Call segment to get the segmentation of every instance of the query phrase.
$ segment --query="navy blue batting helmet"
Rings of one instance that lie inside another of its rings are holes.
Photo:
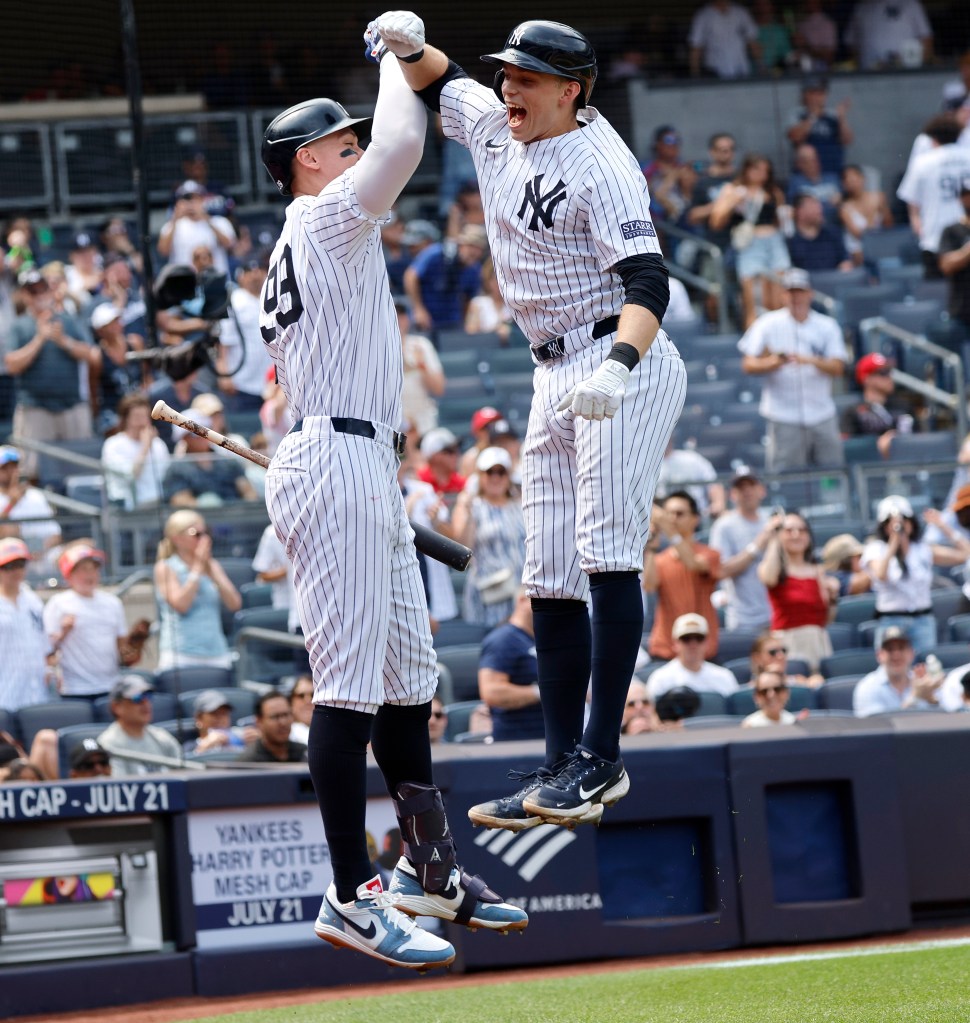
[[[508,35],[503,51],[481,56],[483,61],[495,64],[507,63],[531,70],[560,76],[578,82],[582,91],[582,104],[587,106],[597,75],[597,64],[595,52],[588,39],[576,29],[558,22],[545,20],[530,20],[520,24]],[[499,78],[496,83],[497,92],[501,83]]]
[[[372,118],[351,118],[345,108],[334,100],[323,98],[317,98],[292,106],[274,118],[265,130],[261,150],[262,162],[283,195],[291,195],[292,173],[292,160],[299,149],[324,136],[356,126],[357,135],[369,133]]]

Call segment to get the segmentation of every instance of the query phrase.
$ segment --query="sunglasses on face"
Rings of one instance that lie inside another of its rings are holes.
[[[765,650],[765,653],[771,656],[776,656],[787,655],[788,651],[786,647],[773,647]]]
[[[27,561],[24,559],[23,559],[10,562],[4,565],[0,566],[0,570],[7,571],[13,571],[25,569],[27,565]]]
[[[705,641],[706,637],[701,635],[687,635],[680,637],[680,642],[684,643],[703,642]]]
[[[129,702],[138,705],[147,702],[151,702],[153,693],[147,692],[146,693],[142,693],[132,697],[128,698]]]
[[[760,695],[781,694],[789,690],[787,685],[776,686],[762,687],[755,690],[756,694]]]
[[[503,467],[499,466],[497,467],[493,467],[484,471],[486,476],[503,477],[507,475],[507,470]]]
[[[109,768],[111,763],[106,759],[97,759],[88,761],[81,765],[81,769],[89,770],[101,768]]]
[[[441,719],[447,716],[444,711],[435,710],[431,712],[431,717],[435,719]]]
[[[203,527],[193,527],[185,530],[184,535],[195,538],[208,535],[207,529]]]

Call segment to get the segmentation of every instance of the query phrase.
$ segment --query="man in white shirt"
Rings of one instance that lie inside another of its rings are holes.
[[[229,315],[221,322],[220,347],[216,366],[220,374],[232,374],[219,377],[219,388],[226,395],[229,412],[259,412],[263,403],[262,391],[265,385],[266,376],[272,365],[259,329],[260,294],[267,275],[268,260],[264,257],[245,261],[236,273],[238,287],[231,289]]]
[[[890,626],[886,630],[876,657],[880,666],[862,678],[853,690],[853,712],[859,717],[910,709],[930,709],[941,706],[936,695],[944,678],[935,679],[928,677],[924,665],[913,666],[915,654],[908,632],[897,626]]]
[[[932,148],[911,160],[897,191],[897,196],[908,205],[910,226],[918,238],[924,267],[924,276],[928,279],[942,279],[938,256],[941,236],[946,227],[962,220],[966,214],[960,198],[962,181],[970,177],[970,148],[958,144],[962,126],[953,114],[942,114],[932,119],[923,129],[923,135],[929,139]]]
[[[800,268],[786,271],[787,308],[763,313],[749,328],[738,343],[744,372],[764,377],[759,409],[767,424],[766,470],[771,473],[814,466],[835,466],[845,464],[836,407],[832,395],[832,381],[844,374],[848,356],[841,329],[835,319],[811,309],[812,289],[809,274]]]
[[[168,758],[174,761],[182,761],[182,750],[175,738],[164,729],[152,724],[153,710],[151,698],[155,687],[139,675],[125,674],[111,688],[111,712],[116,720],[97,736],[97,742],[111,757],[111,773],[113,777],[149,774],[167,771],[166,767],[138,759],[139,755]],[[133,755],[130,760],[125,754]]]
[[[758,29],[752,16],[746,8],[725,0],[713,0],[694,14],[688,37],[690,52],[690,73],[695,78],[705,71],[725,80],[750,76],[752,68],[751,58],[759,56]]]
[[[206,246],[212,254],[214,269],[222,274],[229,274],[228,251],[236,240],[236,233],[230,221],[222,216],[210,215],[205,208],[206,188],[191,180],[184,182],[175,192],[175,201],[171,217],[162,227],[157,244],[158,252],[171,264],[191,266],[193,253],[198,246]]]
[[[23,482],[20,477],[21,465],[21,454],[17,448],[4,444],[0,449],[0,528],[6,523],[18,522],[17,532],[35,554],[55,546],[61,542],[61,529],[54,517],[54,511],[40,490]]]
[[[273,609],[288,609],[287,630],[295,633],[300,626],[294,593],[292,573],[292,564],[287,557],[285,549],[276,534],[274,527],[270,524],[264,529],[252,562],[252,568],[257,574],[258,581],[272,585],[271,602]]]
[[[920,0],[860,0],[853,10],[845,34],[845,43],[856,53],[860,69],[867,70],[896,66],[917,67],[932,56],[933,31]]]
[[[672,630],[672,636],[675,658],[651,674],[647,683],[648,696],[655,704],[659,697],[675,688],[687,687],[696,692],[712,692],[727,696],[736,691],[740,687],[732,671],[704,660],[704,643],[708,634],[708,623],[701,614],[687,613],[675,619]]]

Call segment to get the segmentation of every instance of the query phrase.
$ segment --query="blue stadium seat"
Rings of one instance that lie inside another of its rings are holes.
[[[489,627],[459,619],[453,619],[439,623],[437,630],[433,636],[433,645],[438,649],[450,646],[480,643],[486,634],[490,631]]]
[[[970,613],[962,613],[950,617],[947,622],[947,630],[943,637],[950,642],[970,642]]]
[[[881,258],[892,257],[898,258],[902,263],[920,263],[920,255],[917,241],[909,225],[899,225],[888,228],[863,232],[862,241],[863,258],[869,264],[876,265]]]
[[[64,699],[31,705],[20,709],[17,713],[18,729],[22,744],[28,752],[37,732],[43,729],[58,729],[69,725],[94,724],[94,713],[91,703],[85,700]]]
[[[186,692],[212,688],[216,689],[231,688],[233,684],[233,674],[231,669],[203,666],[173,668],[158,672],[155,677],[155,683],[157,690],[163,693],[177,694]]]
[[[437,650],[438,662],[448,668],[452,678],[452,695],[458,701],[475,700],[478,696],[478,667],[480,656],[480,643],[471,643],[445,647]]]
[[[915,334],[926,334],[930,326],[941,319],[942,314],[946,307],[945,301],[926,299],[922,300],[896,301],[884,303],[880,314],[893,325]]]
[[[844,329],[854,331],[863,319],[880,316],[882,308],[885,303],[894,301],[901,297],[902,289],[899,284],[886,284],[846,289],[841,295],[838,319]]]
[[[452,742],[457,735],[468,732],[468,728],[472,712],[482,703],[477,698],[449,703],[444,708],[448,716],[445,734],[445,739]]]
[[[872,620],[875,616],[875,596],[872,592],[844,597],[838,602],[835,622],[847,622],[857,625],[861,622]]]
[[[700,702],[698,708],[693,717],[719,716],[725,714],[728,706],[726,697],[719,693],[696,691]]]
[[[936,655],[944,669],[950,670],[970,663],[970,647],[966,642],[939,643],[934,648],[916,651],[917,661],[923,661],[931,653]]]
[[[239,589],[243,609],[272,606],[272,598],[273,584],[258,582],[244,583]]]
[[[755,641],[760,634],[761,630],[742,629],[728,630],[723,629],[719,631],[717,653],[713,660],[722,665],[729,661],[748,656]]]
[[[852,622],[845,622],[837,620],[827,625],[826,630],[830,638],[834,651],[856,648],[863,645],[859,639],[856,624]]]
[[[923,433],[899,434],[893,438],[889,453],[889,462],[906,462],[923,463],[953,461],[956,457],[958,445],[954,432],[948,430]]]
[[[849,711],[853,710],[852,697],[855,688],[862,675],[856,674],[833,677],[828,679],[817,692],[820,709]]]
[[[874,670],[878,665],[876,658],[875,651],[870,647],[839,651],[822,658],[820,662],[820,672],[827,680],[840,675],[848,675],[855,674],[860,676]]]
[[[726,714],[714,714],[708,715],[694,716],[683,720],[683,727],[690,730],[701,729],[726,728],[736,728],[740,727],[741,718],[736,715]]]
[[[0,708],[0,732],[4,732],[19,741],[19,728],[15,712],[10,711]]]

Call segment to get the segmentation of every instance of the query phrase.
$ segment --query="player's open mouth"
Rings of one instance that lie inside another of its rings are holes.
[[[525,119],[526,115],[525,109],[514,105],[509,105],[507,109],[509,126],[512,130],[522,125]]]

